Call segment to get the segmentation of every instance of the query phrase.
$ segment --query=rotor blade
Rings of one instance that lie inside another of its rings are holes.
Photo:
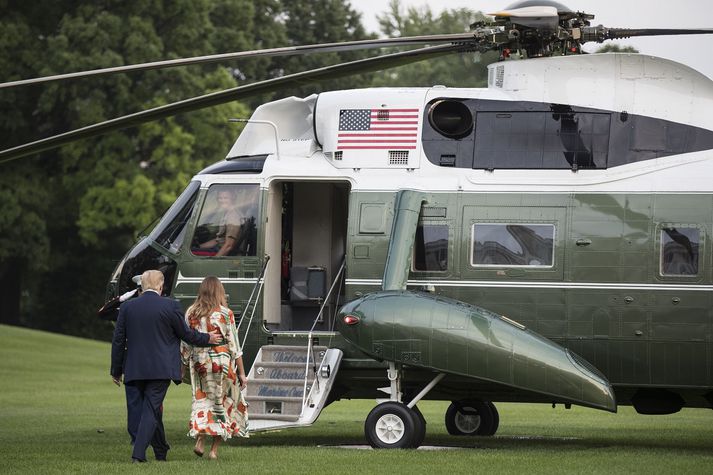
[[[113,119],[8,149],[0,152],[0,164],[29,155],[55,148],[74,141],[137,125],[182,113],[218,105],[251,96],[280,90],[290,86],[298,86],[323,80],[339,78],[353,74],[369,72],[390,68],[456,52],[460,52],[472,49],[472,45],[439,45],[339,64],[302,72],[278,78],[270,79],[200,96]]]
[[[0,84],[0,89],[65,80],[113,74],[207,63],[213,63],[222,61],[257,57],[286,56],[327,52],[338,52],[399,46],[466,42],[474,38],[473,33],[459,33],[455,34],[430,35],[396,38],[388,38],[335,43],[330,43],[276,48],[237,52],[144,63],[56,75],[8,82]]]
[[[610,39],[618,39],[631,37],[652,36],[684,35],[699,34],[713,34],[713,29],[636,29],[614,28],[607,28],[601,25],[591,27],[583,27],[581,30],[581,38],[582,42],[587,42],[591,41],[600,43]]]
[[[488,13],[489,16],[512,18],[510,17],[521,18],[538,18],[553,17],[558,18],[558,13],[557,8],[550,6],[533,6],[529,7],[525,7],[508,10],[504,10],[493,13]]]
[[[556,30],[559,20],[557,8],[550,6],[532,6],[509,10],[499,11],[488,15],[496,16],[496,20],[507,18],[511,23],[524,26],[530,28],[545,28],[551,30]]]
[[[613,28],[608,28],[607,31],[609,39],[614,39],[643,36],[654,36],[677,35],[700,34],[713,34],[713,29],[635,29]]]

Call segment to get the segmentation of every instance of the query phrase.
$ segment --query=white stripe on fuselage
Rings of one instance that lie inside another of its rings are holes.
[[[198,284],[202,283],[206,276],[194,277],[189,277],[183,276],[180,270],[177,278],[176,285],[185,284]],[[220,281],[224,284],[228,283],[251,284],[255,284],[257,277],[249,278],[237,278],[219,277]]]
[[[507,281],[455,280],[408,280],[407,286],[422,286],[431,285],[435,287],[480,287],[513,288],[536,288],[540,289],[547,288],[561,289],[614,290],[645,290],[668,291],[713,291],[713,285],[681,284],[658,284],[636,283],[616,283],[582,282]],[[346,285],[382,286],[382,279],[346,279]]]

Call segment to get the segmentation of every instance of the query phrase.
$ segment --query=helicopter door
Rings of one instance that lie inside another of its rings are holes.
[[[279,257],[279,265],[269,266],[265,281],[265,318],[268,328],[274,331],[309,331],[341,266],[346,250],[349,184],[342,182],[283,182],[271,184],[268,202],[268,228],[266,232],[266,246],[268,254]],[[321,331],[332,331],[333,327],[330,317],[338,304],[336,295],[344,295],[337,286],[325,307],[314,330]]]

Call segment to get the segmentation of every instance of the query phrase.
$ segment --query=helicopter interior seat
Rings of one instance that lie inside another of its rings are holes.
[[[320,306],[326,296],[326,268],[319,266],[292,266],[290,276],[290,290],[289,288],[290,302],[293,305],[306,306]]]
[[[305,331],[311,327],[326,296],[326,268],[319,266],[292,266],[290,270],[290,276],[288,292],[289,302],[283,302],[280,309],[280,319],[278,330],[287,331]],[[323,317],[317,321],[323,324]]]

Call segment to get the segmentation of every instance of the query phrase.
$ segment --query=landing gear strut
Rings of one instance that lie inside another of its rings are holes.
[[[499,415],[495,405],[491,402],[474,400],[472,401],[454,401],[448,408],[445,415],[445,423],[448,433],[452,435],[469,435],[490,436],[494,435],[498,428],[499,424]]]
[[[425,437],[426,427],[426,422],[416,404],[446,375],[442,373],[438,375],[420,392],[407,404],[402,403],[401,382],[401,373],[394,363],[389,363],[387,374],[391,386],[383,389],[390,395],[390,401],[384,402],[376,406],[368,415],[365,422],[365,436],[370,445],[375,448],[417,448],[422,444]]]

